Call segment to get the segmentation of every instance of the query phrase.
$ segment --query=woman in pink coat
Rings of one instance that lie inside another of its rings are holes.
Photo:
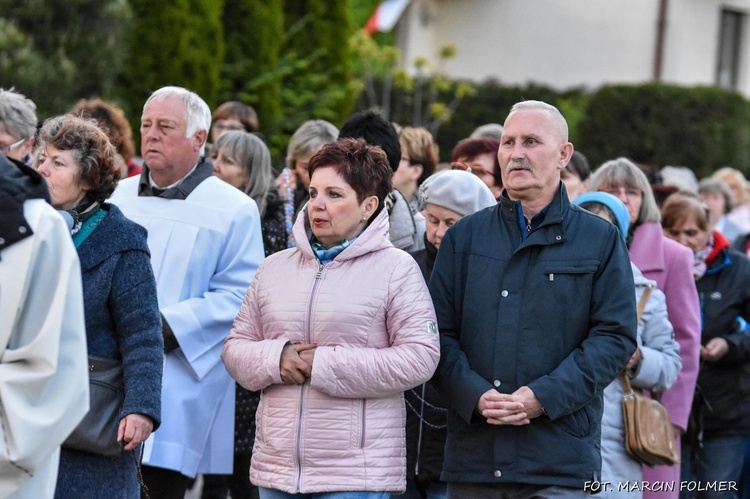
[[[683,433],[687,427],[698,372],[701,331],[699,302],[693,274],[693,256],[690,250],[664,236],[660,222],[660,214],[649,183],[644,173],[631,161],[625,158],[619,158],[607,162],[600,166],[589,179],[589,189],[607,192],[619,198],[625,203],[630,215],[631,226],[627,239],[631,260],[647,278],[656,281],[659,288],[665,293],[669,320],[673,325],[675,338],[680,345],[680,355],[683,367],[675,383],[662,394],[661,401],[668,411],[675,430],[676,437]],[[670,485],[673,490],[656,492],[644,490],[643,499],[678,498],[680,482],[680,464],[671,466],[644,467],[643,480],[650,483],[658,482]],[[679,449],[680,438],[675,438]]]
[[[402,392],[429,380],[439,361],[439,343],[433,307],[420,270],[409,254],[393,247],[389,240],[388,215],[382,204],[391,189],[391,170],[383,150],[356,139],[345,139],[325,145],[310,161],[310,201],[294,227],[296,247],[268,256],[257,272],[221,354],[229,373],[247,390],[263,390],[257,414],[257,431],[250,472],[251,481],[260,488],[261,499],[320,497],[383,498],[405,490],[405,411]]]

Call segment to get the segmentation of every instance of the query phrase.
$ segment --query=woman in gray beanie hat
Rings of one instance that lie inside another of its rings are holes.
[[[440,481],[443,459],[443,449],[446,437],[446,401],[427,383],[405,392],[407,412],[406,438],[407,450],[407,488],[404,499],[428,497],[445,497],[448,485]],[[458,220],[485,208],[496,205],[495,197],[489,187],[476,175],[460,170],[448,170],[432,175],[423,182],[419,189],[420,202],[425,206],[426,229],[425,236],[425,249],[411,253],[420,267],[427,282],[430,277],[438,249],[446,230]]]
[[[420,266],[427,281],[432,271],[432,265],[443,236],[449,227],[459,219],[496,204],[496,200],[492,192],[483,181],[473,174],[460,170],[450,170],[437,173],[428,178],[420,187],[419,191],[420,201],[425,208],[424,212],[426,220],[426,231],[425,235],[426,249],[413,253]],[[426,252],[427,258],[424,266],[421,257]]]

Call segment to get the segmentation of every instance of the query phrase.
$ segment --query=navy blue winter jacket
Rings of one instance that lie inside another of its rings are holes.
[[[619,374],[636,348],[636,310],[631,269],[626,244],[613,224],[570,204],[562,183],[540,225],[523,240],[519,215],[520,204],[503,196],[499,204],[458,221],[445,235],[436,260],[429,287],[435,305],[441,337],[441,360],[432,382],[449,401],[448,432],[442,478],[449,482],[506,482],[583,487],[585,481],[599,479],[601,466],[600,443],[603,389]],[[542,403],[546,413],[523,426],[494,426],[474,411],[481,395],[492,388],[507,394],[527,385]]]

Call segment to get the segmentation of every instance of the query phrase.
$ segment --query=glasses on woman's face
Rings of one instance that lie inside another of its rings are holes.
[[[476,175],[480,176],[489,174],[491,175],[492,173],[479,164],[468,164],[457,161],[449,163],[453,170],[463,170]]]
[[[221,131],[245,131],[244,127],[241,125],[231,123],[227,124],[220,122],[216,122],[211,126],[215,129]]]
[[[621,199],[622,199],[622,195],[630,199],[634,199],[641,198],[643,193],[640,189],[634,188],[630,188],[622,186],[616,187],[613,186],[605,188],[601,188],[600,191],[610,194]]]
[[[692,228],[693,229],[680,230],[673,228],[665,228],[664,230],[671,238],[677,240],[682,234],[686,237],[691,238],[695,237],[702,232],[698,229]]]
[[[21,146],[28,138],[23,138],[14,143],[0,147],[0,152],[5,155],[6,155],[10,154],[13,150]]]

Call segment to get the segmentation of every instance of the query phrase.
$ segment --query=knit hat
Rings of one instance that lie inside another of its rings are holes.
[[[628,230],[630,223],[630,218],[628,210],[622,201],[616,197],[608,193],[597,191],[585,193],[575,198],[572,203],[578,206],[589,203],[597,203],[606,206],[615,216],[617,226],[620,231],[623,238],[627,238]]]
[[[492,192],[486,184],[474,174],[460,170],[446,170],[434,174],[426,179],[419,188],[419,198],[422,205],[433,204],[454,211],[463,217],[474,213],[484,208],[496,205],[497,202]]]

